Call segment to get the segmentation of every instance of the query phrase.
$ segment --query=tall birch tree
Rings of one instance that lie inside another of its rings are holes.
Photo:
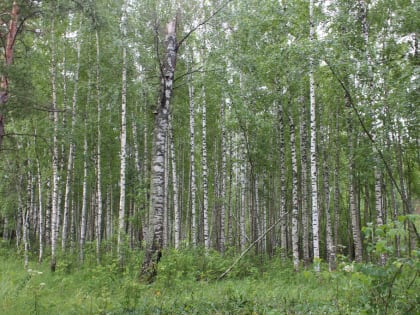
[[[319,214],[318,207],[317,166],[317,152],[316,148],[317,144],[317,126],[316,113],[315,90],[314,69],[315,67],[313,53],[311,53],[309,57],[310,104],[310,124],[311,134],[310,157],[311,180],[312,208],[312,221],[313,243],[313,249],[314,269],[319,272],[320,268],[319,241]],[[315,26],[313,9],[314,11],[314,0],[310,0],[309,5],[309,11],[310,33],[309,37],[312,49],[313,50],[315,39]]]
[[[126,155],[127,146],[126,142],[127,136],[127,88],[127,49],[126,45],[127,31],[127,5],[125,1],[122,6],[121,29],[121,34],[123,39],[122,56],[122,79],[121,102],[121,117],[120,150],[120,201],[119,205],[118,228],[117,250],[118,258],[121,266],[124,259],[123,248],[125,240],[125,234],[126,216],[125,212],[126,204]]]
[[[155,116],[155,123],[153,133],[152,156],[151,188],[150,192],[151,196],[152,222],[151,233],[148,237],[148,243],[146,246],[146,251],[144,260],[142,264],[140,277],[143,281],[150,282],[154,281],[157,271],[157,265],[162,255],[163,239],[163,221],[164,210],[163,208],[165,195],[163,190],[164,184],[166,138],[170,106],[173,89],[173,85],[177,56],[179,45],[176,38],[177,20],[175,19],[166,25],[165,57],[163,63],[161,71],[161,88]]]

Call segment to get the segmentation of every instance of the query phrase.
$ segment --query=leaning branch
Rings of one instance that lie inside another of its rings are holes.
[[[257,239],[248,246],[240,255],[235,261],[224,273],[219,276],[217,280],[220,280],[224,278],[237,264],[249,251],[249,250],[271,231],[278,223],[280,223],[284,216],[288,214],[288,212],[282,214],[278,220],[271,226]]]

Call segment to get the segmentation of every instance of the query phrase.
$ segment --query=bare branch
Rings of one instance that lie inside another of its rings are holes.
[[[228,0],[224,3],[218,8],[209,16],[192,29],[179,41],[177,45],[177,49],[179,48],[186,39],[200,27],[206,24],[223,9],[231,2],[234,0]]]
[[[285,216],[289,213],[287,212],[280,216],[280,218],[272,225],[258,238],[246,248],[234,262],[224,273],[219,276],[217,280],[220,280],[226,276],[233,268],[243,257],[248,251],[264,237],[279,223],[280,223],[284,216]]]

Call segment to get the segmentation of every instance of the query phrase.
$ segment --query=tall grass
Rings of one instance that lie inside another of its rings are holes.
[[[418,276],[420,268],[418,255],[410,259],[390,261],[385,267],[370,265],[358,265],[343,261],[339,270],[331,273],[322,266],[323,270],[317,274],[310,269],[295,273],[290,262],[283,262],[277,257],[271,258],[249,255],[240,262],[224,280],[217,280],[218,276],[237,258],[229,253],[223,257],[215,252],[206,253],[202,250],[167,250],[160,263],[156,282],[152,284],[142,284],[137,281],[142,257],[142,253],[133,253],[127,257],[126,265],[123,270],[112,257],[103,257],[103,265],[96,265],[94,257],[88,258],[82,267],[73,256],[60,257],[56,273],[50,273],[48,262],[41,264],[31,262],[27,271],[23,267],[23,259],[11,250],[2,248],[0,252],[0,314],[155,314],[416,314],[420,313],[419,299],[420,283]]]

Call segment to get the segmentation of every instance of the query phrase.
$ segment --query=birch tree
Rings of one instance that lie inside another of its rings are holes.
[[[195,107],[194,92],[194,88],[191,75],[190,80],[188,88],[189,94],[189,115],[190,120],[189,124],[190,128],[190,186],[191,214],[191,241],[194,248],[197,244],[197,229],[196,200],[196,192],[197,188],[196,186],[195,163]]]
[[[207,251],[210,247],[209,227],[208,208],[208,177],[207,154],[207,129],[206,100],[205,89],[203,85],[202,90],[202,146],[202,160],[203,194],[203,232],[204,246]],[[224,200],[222,197],[222,203],[221,220],[221,224],[224,224],[223,216],[224,218]],[[224,232],[224,226],[221,226],[220,233]],[[222,195],[224,189],[225,189],[223,184],[222,191]],[[222,174],[222,177],[226,174]]]
[[[155,122],[153,134],[152,157],[151,188],[150,192],[151,196],[152,222],[151,235],[148,236],[148,243],[146,246],[146,251],[144,260],[142,264],[140,277],[145,281],[150,282],[154,281],[157,271],[157,265],[162,255],[163,239],[164,192],[163,190],[164,184],[166,138],[170,106],[173,89],[173,85],[178,49],[179,45],[176,38],[177,20],[175,19],[166,25],[165,57],[161,71],[161,87],[158,104],[156,109]]]
[[[291,115],[289,115],[290,133],[291,154],[292,170],[292,240],[293,262],[294,270],[297,271],[299,270],[299,243],[298,220],[298,176],[297,157],[296,150],[295,131],[295,127],[293,119]]]
[[[318,203],[317,172],[317,153],[316,149],[317,141],[317,132],[316,109],[315,97],[314,64],[314,58],[312,54],[310,54],[309,61],[310,101],[310,114],[311,144],[310,148],[311,158],[310,156],[311,163],[310,167],[311,171],[312,215],[313,248],[314,267],[315,271],[319,272],[320,268],[319,243],[319,220]],[[309,38],[312,47],[314,47],[315,35],[315,27],[313,10],[314,8],[314,1],[310,0],[309,5],[310,34]]]
[[[121,102],[121,119],[120,162],[121,160],[120,169],[120,200],[119,207],[118,228],[117,251],[120,264],[122,266],[124,258],[123,249],[123,245],[125,241],[125,225],[126,221],[125,214],[126,202],[125,198],[126,188],[126,149],[127,128],[126,124],[127,118],[126,108],[127,104],[127,49],[126,45],[127,27],[127,5],[125,1],[122,8],[121,27],[121,32],[123,40],[122,55],[122,79]]]
[[[68,157],[66,175],[64,202],[63,227],[62,225],[62,251],[64,252],[66,248],[68,229],[69,216],[70,200],[70,193],[72,182],[74,164],[75,150],[74,135],[76,123],[76,115],[78,92],[78,86],[80,66],[81,44],[80,40],[76,44],[77,55],[77,59],[76,68],[74,74],[74,87],[72,100],[71,117],[71,125],[69,141]],[[80,33],[80,27],[79,30]]]
[[[52,44],[51,61],[51,70],[50,68],[51,76],[52,98],[53,126],[53,145],[52,168],[52,191],[51,222],[51,271],[55,272],[56,266],[56,260],[57,240],[59,228],[59,202],[58,198],[59,192],[59,176],[58,172],[59,168],[59,157],[58,128],[59,120],[57,104],[57,82],[56,71],[57,73],[56,64],[56,50],[55,27],[55,21],[53,18],[51,29],[51,40]]]

